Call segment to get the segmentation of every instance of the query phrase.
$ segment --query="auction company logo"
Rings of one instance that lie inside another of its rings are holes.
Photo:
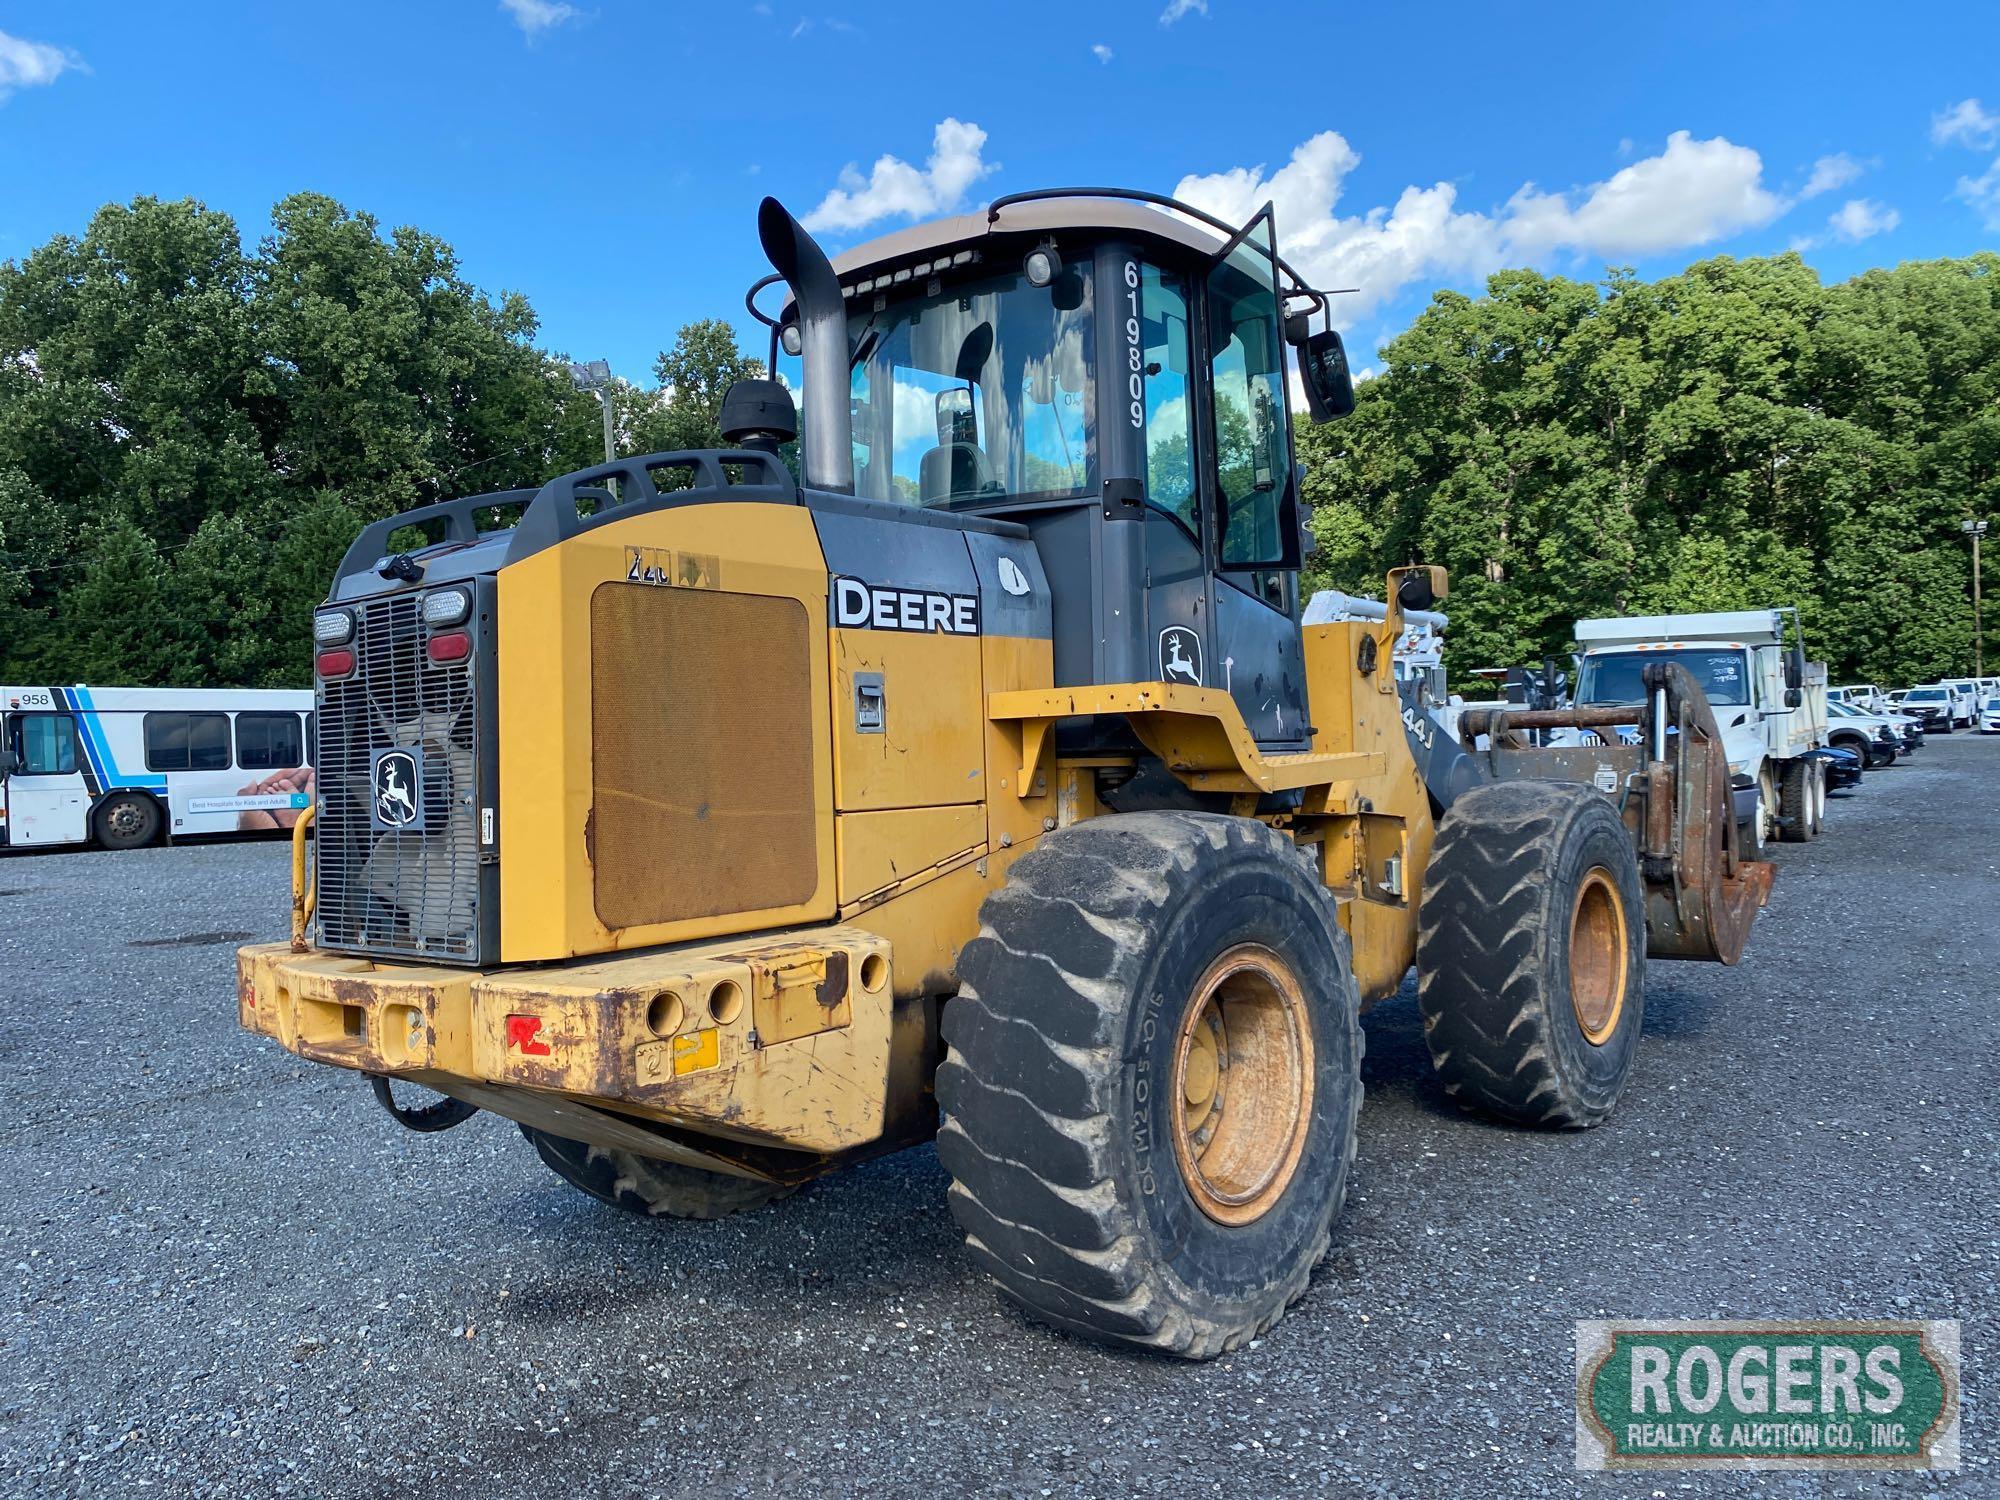
[[[1809,1322],[1578,1320],[1576,1326],[1576,1466],[1580,1469],[1959,1469],[1960,1331],[1958,1321]]]

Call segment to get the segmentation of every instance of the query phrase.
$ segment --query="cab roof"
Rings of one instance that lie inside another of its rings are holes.
[[[873,239],[833,257],[834,269],[844,282],[853,274],[881,265],[922,259],[941,250],[973,249],[993,235],[1051,234],[1082,229],[1109,236],[1124,234],[1164,241],[1208,257],[1221,250],[1226,237],[1207,226],[1152,203],[1094,196],[1080,190],[1076,196],[1044,197],[1012,202],[1001,200],[995,208],[928,221]]]

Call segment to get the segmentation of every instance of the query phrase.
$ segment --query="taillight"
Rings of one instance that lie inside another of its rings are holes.
[[[471,642],[468,634],[461,631],[432,635],[427,644],[427,653],[431,660],[439,663],[457,661],[467,657],[471,650]]]
[[[355,653],[346,647],[321,651],[316,658],[316,673],[323,678],[333,678],[344,677],[353,671],[355,664]]]

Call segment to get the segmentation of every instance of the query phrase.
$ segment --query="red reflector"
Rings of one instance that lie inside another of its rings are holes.
[[[352,649],[336,648],[320,652],[316,659],[316,670],[320,677],[340,677],[348,674],[354,669],[355,659]]]
[[[451,632],[431,637],[427,645],[427,652],[431,660],[438,662],[456,661],[465,658],[471,650],[470,636],[463,632]]]
[[[551,1047],[546,1043],[535,1039],[543,1024],[542,1017],[522,1014],[509,1014],[505,1018],[507,1044],[517,1049],[524,1055],[539,1056],[551,1056]]]

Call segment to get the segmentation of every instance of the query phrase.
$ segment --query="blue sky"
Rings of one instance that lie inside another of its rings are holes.
[[[21,4],[0,0],[0,258],[20,256],[113,198],[191,196],[231,213],[254,241],[275,199],[303,188],[445,236],[481,288],[526,292],[542,317],[545,345],[640,378],[682,321],[721,314],[747,327],[740,296],[761,271],[753,210],[767,191],[807,215],[832,249],[1017,188],[1105,182],[1175,191],[1232,214],[1275,196],[1292,257],[1327,281],[1364,288],[1342,306],[1360,365],[1442,285],[1474,290],[1495,265],[1523,263],[1592,278],[1609,262],[1660,275],[1708,253],[1767,254],[1796,245],[1829,281],[1874,265],[2000,246],[2000,16],[1986,4],[1348,5],[1249,0],[1072,0],[1068,5],[719,0],[699,5],[540,0]]]

